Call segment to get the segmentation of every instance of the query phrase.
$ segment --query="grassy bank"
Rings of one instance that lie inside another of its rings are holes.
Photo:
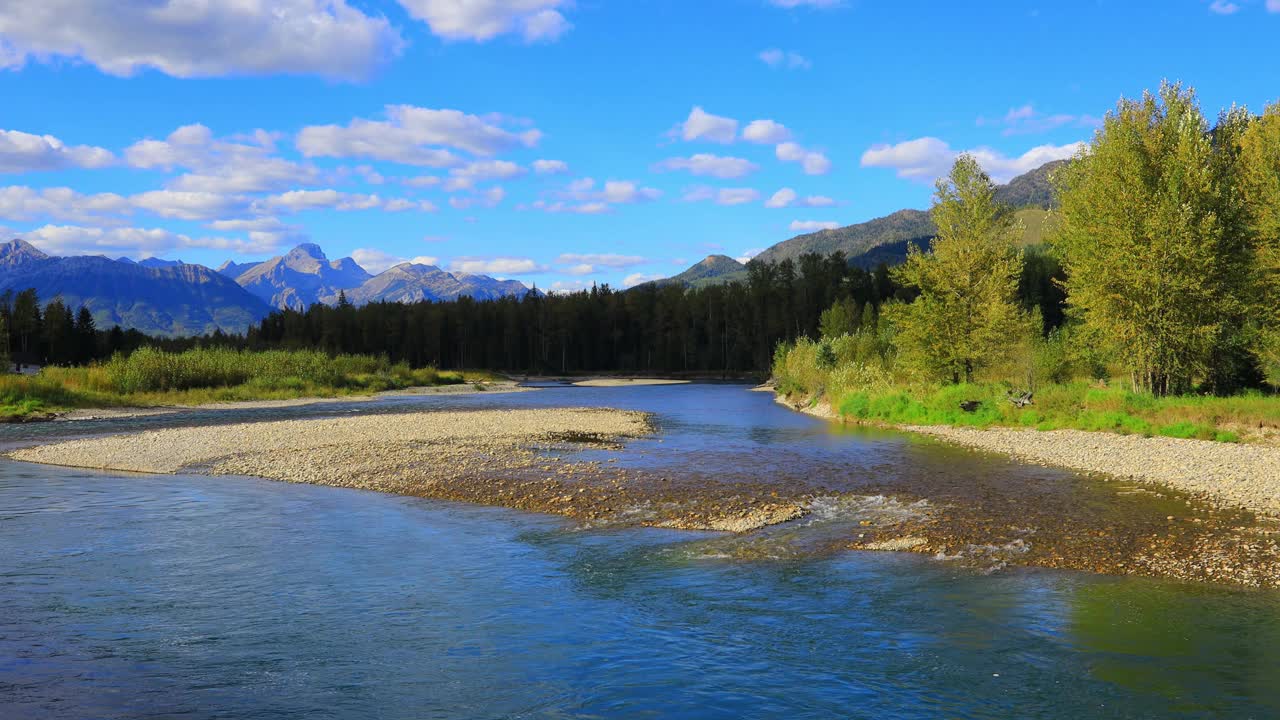
[[[410,387],[455,384],[478,379],[455,372],[439,372],[433,368],[414,369],[376,357],[353,355],[331,356],[315,351],[277,351],[255,352],[205,348],[173,354],[146,348],[98,365],[72,368],[46,368],[37,376],[0,375],[0,419],[20,419],[72,408],[134,407],[199,404],[214,402],[356,395]]]
[[[892,352],[878,352],[874,337],[845,336],[824,343],[805,341],[780,349],[775,357],[774,376],[779,392],[796,402],[825,402],[844,419],[899,425],[947,425],[967,427],[1026,427],[1044,430],[1069,429],[1233,442],[1280,438],[1280,397],[1256,392],[1230,397],[1192,395],[1161,397],[1133,391],[1117,380],[1075,379],[1037,383],[1031,405],[1019,408],[1007,400],[1010,392],[1026,388],[996,379],[967,384],[944,384],[915,382],[894,372]],[[978,402],[972,412],[961,409],[961,403]]]

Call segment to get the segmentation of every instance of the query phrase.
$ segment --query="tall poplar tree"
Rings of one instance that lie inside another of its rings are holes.
[[[1230,189],[1234,163],[1223,157],[1199,108],[1193,90],[1165,82],[1157,94],[1145,93],[1141,100],[1122,100],[1108,116],[1087,150],[1057,174],[1059,209],[1058,232],[1049,240],[1064,264],[1068,306],[1090,333],[1103,341],[1116,359],[1129,369],[1134,388],[1160,394],[1186,392],[1196,378],[1206,378],[1214,351],[1221,346],[1241,312],[1236,285],[1242,260],[1239,216]]]
[[[1014,244],[1016,222],[1011,208],[996,202],[994,184],[971,155],[960,155],[947,178],[939,179],[931,213],[938,230],[928,254],[913,246],[905,263],[893,271],[894,279],[906,286],[918,288],[920,293],[915,302],[893,306],[889,314],[897,333],[896,340],[904,361],[927,376],[958,382],[971,382],[976,372],[999,358],[1023,337],[1027,329],[1027,318],[1016,299],[1023,263],[1022,251]]]
[[[1250,232],[1254,245],[1253,304],[1250,312],[1258,326],[1253,348],[1270,383],[1280,388],[1280,102],[1266,108],[1263,114],[1252,122],[1241,138],[1240,177],[1244,206],[1249,209]]]

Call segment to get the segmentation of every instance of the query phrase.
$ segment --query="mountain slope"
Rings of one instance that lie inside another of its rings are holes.
[[[59,296],[72,307],[83,305],[91,311],[99,327],[118,325],[156,335],[197,335],[220,330],[231,333],[240,333],[267,315],[270,308],[234,282],[203,266],[183,264],[152,267],[94,256],[50,257],[24,241],[15,240],[0,247],[0,291],[35,288],[43,303]]]
[[[356,305],[385,301],[396,302],[410,302],[444,300],[453,300],[465,295],[477,300],[494,299],[510,295],[522,296],[530,290],[520,282],[512,280],[498,280],[484,275],[454,274],[433,266],[403,263],[369,279],[356,288],[346,291],[346,298]],[[321,299],[325,302],[332,303],[337,302],[337,292]]]
[[[695,288],[715,284],[732,282],[745,279],[747,273],[745,265],[725,255],[710,255],[674,277],[643,283],[659,286],[674,284]]]
[[[235,278],[237,283],[275,308],[303,310],[325,297],[336,296],[340,290],[355,289],[372,277],[350,257],[330,261],[317,245],[307,243],[296,247],[288,253],[251,266],[238,265],[229,262],[224,264],[222,272],[232,268],[242,270]]]
[[[772,246],[755,258],[764,262],[778,262],[785,259],[797,260],[800,255],[811,252],[827,255],[840,250],[855,264],[875,267],[881,260],[892,262],[905,257],[905,249],[911,242],[925,247],[937,231],[928,212],[923,210],[905,209],[880,218],[839,228],[800,235]],[[1054,161],[1026,173],[997,188],[996,199],[1015,208],[1044,210],[1051,207],[1053,199],[1050,175],[1068,161]],[[1020,213],[1020,218],[1027,222],[1027,234],[1039,238],[1044,215],[1033,213]]]

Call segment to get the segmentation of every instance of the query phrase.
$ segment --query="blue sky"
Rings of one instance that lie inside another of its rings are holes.
[[[742,257],[808,229],[867,220],[904,207],[928,207],[932,180],[959,151],[973,151],[998,180],[1072,152],[1121,96],[1134,96],[1170,77],[1196,86],[1207,115],[1234,102],[1258,110],[1279,97],[1280,0],[1029,3],[969,3],[803,0],[240,0],[236,3],[195,0],[43,0],[0,9],[0,228],[56,254],[154,255],[213,265],[270,257],[300,242],[318,242],[332,258],[351,255],[374,271],[407,259],[566,289],[604,282],[617,286],[674,273],[712,252]]]

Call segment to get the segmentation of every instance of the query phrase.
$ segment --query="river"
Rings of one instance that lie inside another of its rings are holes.
[[[633,527],[582,528],[565,519],[504,509],[236,477],[125,475],[0,461],[0,718],[659,718],[1056,718],[1277,717],[1280,709],[1280,593],[1043,569],[972,565],[918,554],[832,551],[830,539],[855,527],[839,508],[745,537]],[[771,396],[728,384],[621,388],[549,388],[527,393],[403,398],[273,409],[202,412],[129,419],[0,427],[0,444],[154,427],[448,407],[604,406],[654,411],[659,432],[611,458],[648,471],[881,486],[889,478],[938,476],[953,484],[1011,483],[1073,489],[1099,503],[1105,492],[1070,474],[979,456],[895,433],[846,430],[774,406]]]

